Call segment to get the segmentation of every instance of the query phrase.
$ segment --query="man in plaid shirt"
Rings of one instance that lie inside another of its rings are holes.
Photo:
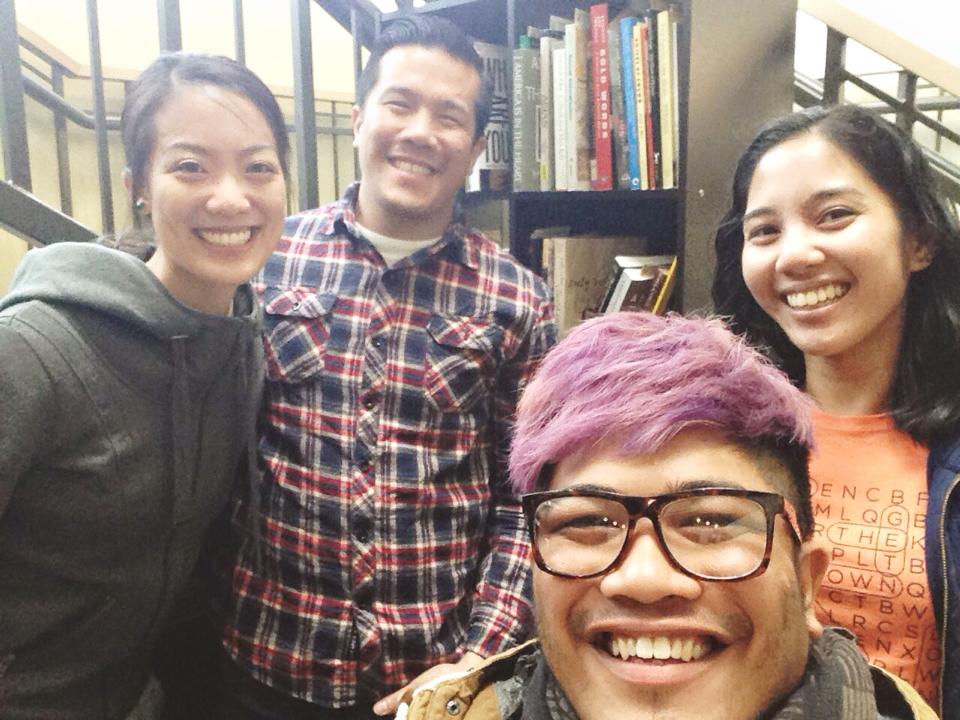
[[[524,638],[529,622],[528,544],[520,507],[504,473],[511,422],[520,392],[557,333],[544,283],[486,237],[453,221],[456,194],[482,149],[491,93],[472,43],[455,25],[429,15],[396,20],[382,35],[361,77],[353,122],[362,178],[339,202],[289,218],[278,249],[258,280],[265,307],[267,380],[259,446],[263,480],[236,517],[244,540],[234,566],[222,642],[232,662],[230,718],[367,718],[394,710],[399,692],[444,670],[463,668]]]

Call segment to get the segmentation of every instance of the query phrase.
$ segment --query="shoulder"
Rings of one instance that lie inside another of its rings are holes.
[[[892,720],[937,720],[937,715],[914,688],[910,684],[880,668],[871,666],[870,671],[873,679],[879,717]],[[904,706],[909,710],[909,714],[904,714],[903,710]]]
[[[553,312],[550,292],[541,277],[525,266],[511,254],[478,230],[452,227],[462,235],[462,261],[478,274],[477,282],[491,301],[496,303],[500,312],[511,307],[514,313],[521,318],[526,317],[529,323],[552,321]]]
[[[518,662],[538,652],[539,643],[534,639],[510,650],[490,657],[473,670],[440,678],[426,686],[417,689],[410,699],[405,720],[421,720],[432,717],[448,717],[454,713],[468,720],[496,720],[501,718],[500,705],[496,684],[513,677]]]

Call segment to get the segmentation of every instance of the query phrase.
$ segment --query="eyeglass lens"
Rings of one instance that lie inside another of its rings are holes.
[[[706,578],[727,579],[741,577],[755,571],[764,560],[767,541],[767,518],[763,506],[751,499],[737,496],[704,495],[672,499],[659,508],[659,522],[666,550],[681,567],[693,574]],[[567,496],[547,500],[538,506],[535,518],[535,542],[543,562],[550,571],[567,576],[580,577],[604,572],[616,562],[627,541],[630,524],[629,514],[623,504],[613,499],[587,496]]]

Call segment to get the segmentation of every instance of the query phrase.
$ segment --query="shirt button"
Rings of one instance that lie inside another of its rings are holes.
[[[372,410],[377,405],[377,401],[375,397],[368,397],[363,403],[364,407],[369,410]]]
[[[382,350],[385,346],[386,340],[384,336],[376,336],[372,341],[373,346],[378,350]]]

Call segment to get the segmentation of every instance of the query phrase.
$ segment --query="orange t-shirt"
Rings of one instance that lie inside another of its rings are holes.
[[[816,532],[830,544],[832,556],[817,599],[817,616],[825,624],[844,626],[856,634],[859,645],[873,665],[882,667],[912,684],[932,706],[937,700],[941,654],[932,602],[926,574],[924,529],[928,499],[926,477],[927,449],[897,429],[889,415],[837,416],[813,410],[815,447],[810,466],[812,503]]]

